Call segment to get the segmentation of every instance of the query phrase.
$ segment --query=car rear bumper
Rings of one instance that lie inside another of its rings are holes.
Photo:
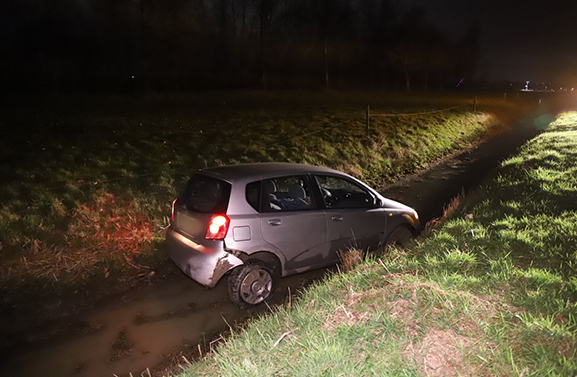
[[[177,232],[173,229],[169,227],[166,236],[168,255],[179,268],[188,276],[199,283],[210,288],[214,287],[224,274],[235,267],[243,264],[242,260],[224,250],[224,245],[223,241],[206,241],[201,245]]]

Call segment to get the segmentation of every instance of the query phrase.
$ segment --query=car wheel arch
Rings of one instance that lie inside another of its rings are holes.
[[[280,258],[275,254],[271,252],[267,251],[260,251],[254,253],[248,254],[242,253],[239,257],[245,264],[250,262],[257,261],[262,263],[270,269],[274,276],[278,277],[282,276],[283,265]]]
[[[417,234],[416,230],[410,224],[404,223],[396,225],[388,236],[385,242],[385,247],[392,246],[390,245],[395,245],[404,247],[408,241],[414,239]]]

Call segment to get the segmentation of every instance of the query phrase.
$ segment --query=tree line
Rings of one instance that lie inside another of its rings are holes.
[[[10,92],[145,91],[176,91],[221,88],[380,88],[422,90],[454,87],[462,77],[471,78],[477,57],[479,31],[475,26],[457,40],[445,35],[428,21],[424,12],[416,8],[402,11],[389,0],[32,0],[17,0],[0,5],[0,89]]]

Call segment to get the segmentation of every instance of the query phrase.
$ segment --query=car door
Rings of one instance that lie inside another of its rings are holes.
[[[262,189],[264,208],[261,217],[261,228],[263,239],[279,251],[285,259],[283,275],[301,272],[310,269],[325,266],[331,263],[327,241],[327,226],[325,214],[318,202],[311,193],[310,184],[310,177],[303,176],[288,176],[272,178],[263,181]]]
[[[365,250],[375,250],[383,245],[386,227],[386,214],[384,208],[380,207],[374,195],[366,188],[354,181],[346,177],[327,175],[315,175],[315,179],[321,191],[324,208],[327,219],[327,227],[330,258],[337,262],[341,253],[351,248],[359,248]]]

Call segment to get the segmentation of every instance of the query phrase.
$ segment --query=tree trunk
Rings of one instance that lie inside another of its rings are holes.
[[[328,64],[328,38],[329,37],[325,36],[324,43],[324,60],[325,80],[325,90],[329,90],[330,86]]]
[[[175,53],[174,60],[174,90],[177,92],[179,92],[179,86],[178,67],[178,62],[176,54]]]
[[[407,58],[405,58],[405,61],[403,66],[404,70],[405,78],[406,89],[407,91],[411,91],[410,75],[409,74],[407,64]]]
[[[267,86],[266,73],[265,54],[264,39],[265,38],[261,37],[261,81],[262,89],[266,89]]]
[[[265,39],[266,39],[267,23],[267,16],[264,3],[263,4],[264,0],[261,0],[260,5],[261,9],[260,10],[260,35],[261,69],[261,79],[262,89],[266,89],[267,85],[266,68],[266,62],[265,64],[266,56],[265,50],[266,46]]]
[[[145,0],[140,0],[139,4],[140,22],[140,35],[138,71],[138,79],[140,83],[140,90],[144,92],[148,92],[149,87],[148,66],[148,60],[146,51],[146,36],[145,15],[145,11],[143,1]]]
[[[57,96],[60,92],[60,71],[61,69],[60,64],[54,56],[52,59],[52,68],[53,88],[53,94]]]

